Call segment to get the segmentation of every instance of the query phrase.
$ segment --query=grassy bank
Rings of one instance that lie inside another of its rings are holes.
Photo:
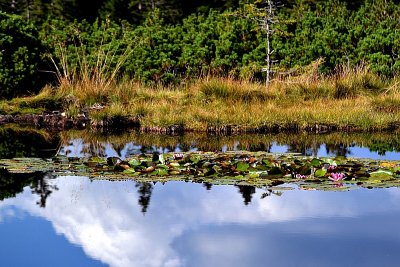
[[[261,127],[296,125],[301,129],[315,125],[332,125],[340,129],[349,126],[361,130],[382,130],[400,122],[400,79],[396,77],[392,79],[385,79],[371,72],[363,66],[354,69],[340,68],[332,75],[319,75],[315,69],[308,70],[301,75],[290,77],[282,77],[274,80],[267,86],[263,83],[225,78],[208,77],[177,86],[149,86],[129,81],[102,80],[89,77],[85,79],[61,79],[57,88],[45,87],[39,95],[27,98],[21,98],[0,102],[0,114],[39,113],[45,110],[60,109],[66,112],[67,116],[73,117],[85,111],[95,121],[125,116],[139,117],[142,127],[165,127],[178,124],[183,125],[186,130],[204,131],[210,126],[218,126],[235,125],[242,129]]]

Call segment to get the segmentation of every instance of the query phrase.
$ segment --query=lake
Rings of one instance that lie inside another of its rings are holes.
[[[400,235],[396,233],[400,218],[400,190],[396,188],[374,189],[370,190],[362,188],[343,192],[334,192],[301,190],[296,184],[285,184],[271,188],[240,185],[213,185],[206,183],[174,182],[160,183],[142,183],[131,180],[120,181],[96,180],[81,176],[55,175],[49,174],[21,175],[0,174],[1,182],[0,223],[2,266],[269,266],[398,266],[400,255],[396,252],[400,244]],[[32,157],[50,157],[56,154],[72,157],[109,156],[128,157],[142,152],[195,151],[199,150],[212,151],[242,150],[276,152],[294,152],[315,156],[340,156],[400,160],[399,138],[394,134],[372,134],[286,135],[210,136],[191,134],[183,136],[168,136],[141,134],[135,131],[115,134],[82,131],[55,133],[9,129],[2,129],[3,135],[0,141],[0,154],[3,158],[19,156]]]

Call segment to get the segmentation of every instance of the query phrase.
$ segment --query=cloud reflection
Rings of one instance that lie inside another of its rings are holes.
[[[138,193],[134,181],[119,182],[99,181],[92,182],[85,177],[62,177],[48,182],[60,188],[49,197],[45,210],[36,205],[38,196],[31,193],[30,189],[25,189],[23,193],[16,198],[6,200],[0,203],[0,221],[8,216],[10,207],[15,207],[32,215],[41,217],[51,222],[56,232],[65,236],[71,243],[81,246],[87,255],[111,266],[205,266],[204,260],[209,260],[206,266],[228,266],[221,262],[229,256],[228,262],[236,266],[255,266],[251,259],[255,252],[254,244],[273,246],[268,235],[259,233],[248,236],[241,232],[240,227],[246,228],[254,226],[260,228],[294,222],[285,230],[286,234],[325,234],[330,231],[336,232],[334,227],[315,223],[301,224],[302,221],[314,218],[348,218],[391,211],[400,209],[396,202],[400,196],[399,189],[373,190],[359,190],[348,193],[309,191],[285,191],[281,197],[273,195],[261,200],[263,190],[257,190],[253,195],[251,204],[245,206],[237,187],[215,186],[209,191],[197,184],[171,182],[163,186],[157,183],[154,187],[148,212],[143,216],[142,208],[138,203]],[[190,253],[191,248],[205,257],[197,259],[197,265],[192,263],[196,253]]]

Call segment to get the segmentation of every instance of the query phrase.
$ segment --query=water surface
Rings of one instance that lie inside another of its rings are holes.
[[[189,133],[179,136],[158,135],[133,132],[114,134],[86,132],[67,132],[63,136],[61,146],[57,153],[71,157],[110,156],[125,158],[136,154],[157,152],[164,153],[173,151],[177,152],[200,151],[236,151],[240,150],[251,151],[261,151],[275,153],[298,153],[306,156],[333,157],[337,156],[395,160],[400,158],[400,136],[395,133],[363,133],[348,134],[344,133],[318,134],[303,133],[291,134],[284,133],[278,134],[261,135],[211,136],[203,134]]]
[[[397,266],[400,256],[397,251],[400,246],[400,235],[397,230],[400,219],[400,190],[396,188],[373,190],[360,189],[349,192],[336,192],[289,190],[271,190],[242,186],[210,186],[198,184],[173,182],[163,184],[138,184],[133,181],[92,181],[84,177],[65,177],[47,178],[43,182],[42,191],[27,187],[15,197],[3,200],[0,204],[0,230],[2,234],[1,251],[9,251],[1,256],[3,263],[15,262],[17,266],[26,266],[28,262],[38,263],[45,258],[49,267],[56,260],[63,260],[66,266],[182,266],[317,266]],[[46,266],[33,264],[28,266]]]
[[[361,188],[347,192],[303,191],[292,185],[282,185],[293,189],[277,188],[257,188],[250,186],[216,186],[181,182],[155,183],[138,183],[132,180],[122,181],[91,180],[86,177],[55,177],[51,174],[10,174],[0,170],[0,246],[2,266],[163,266],[167,267],[184,266],[398,266],[399,259],[400,235],[397,230],[400,222],[400,188],[366,190]],[[141,153],[180,151],[217,151],[240,150],[273,152],[277,153],[294,152],[309,156],[353,157],[400,160],[400,139],[397,134],[347,134],[337,133],[322,135],[292,134],[228,136],[211,136],[188,133],[182,136],[172,136],[144,134],[133,131],[115,134],[85,131],[76,131],[52,133],[41,130],[7,128],[0,128],[0,158],[27,157],[49,158],[59,154],[70,157],[115,156],[124,158]]]

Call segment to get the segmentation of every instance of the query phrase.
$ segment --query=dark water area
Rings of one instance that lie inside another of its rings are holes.
[[[182,182],[153,183],[148,182],[95,180],[86,177],[56,176],[51,173],[29,173],[12,174],[0,169],[0,236],[1,266],[251,266],[398,266],[400,239],[397,229],[400,222],[400,188],[363,189],[341,192],[301,190],[297,185],[286,184],[275,187],[257,187],[242,185],[217,185]],[[263,151],[277,153],[294,152],[310,156],[336,156],[400,160],[400,142],[397,134],[390,133],[370,134],[351,134],[335,133],[322,135],[294,134],[228,136],[212,136],[190,133],[180,136],[151,135],[132,131],[115,134],[85,131],[56,132],[8,127],[0,129],[0,158],[27,157],[49,158],[59,154],[71,157],[114,156],[124,158],[140,153],[180,151],[225,151],[234,150]]]
[[[21,128],[17,126],[13,126],[11,127],[0,127],[0,159],[8,158],[23,157],[35,157],[48,158],[54,156],[60,143],[60,139],[58,133],[48,132],[44,130],[40,130],[28,128]]]

